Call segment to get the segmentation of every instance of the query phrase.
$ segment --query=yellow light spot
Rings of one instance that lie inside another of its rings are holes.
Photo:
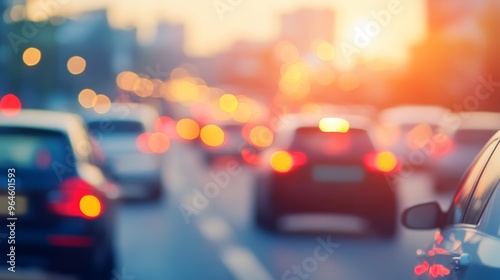
[[[202,128],[200,132],[200,137],[203,142],[204,143],[208,146],[213,147],[217,147],[223,144],[225,139],[224,131],[218,126],[213,124],[209,125],[207,125]]]
[[[350,91],[355,89],[359,87],[360,83],[360,81],[358,77],[354,74],[350,73],[346,73],[339,76],[337,82],[340,89],[346,91]]]
[[[147,97],[152,95],[154,89],[154,85],[152,81],[148,79],[144,78],[140,78],[134,83],[133,90],[135,94],[141,97]]]
[[[41,59],[41,53],[39,49],[31,47],[31,48],[26,49],[23,54],[23,62],[28,66],[34,66],[38,64]]]
[[[104,114],[108,112],[110,110],[111,106],[111,102],[109,98],[105,95],[101,94],[98,94],[94,99],[93,103],[96,105],[93,108],[96,113],[100,114]]]
[[[349,131],[350,125],[348,121],[344,119],[340,118],[322,118],[319,122],[319,127],[321,131],[326,132],[334,132],[345,133]]]
[[[397,160],[395,156],[390,152],[382,152],[376,155],[375,163],[378,169],[384,172],[388,172],[391,171],[395,168],[397,164]]]
[[[74,56],[70,58],[67,63],[67,68],[70,73],[74,75],[76,75],[80,74],[84,71],[86,67],[86,63],[85,59],[79,56]]]
[[[200,130],[199,126],[197,122],[191,119],[186,118],[178,121],[176,125],[176,130],[178,135],[183,139],[187,140],[191,140],[195,139],[199,136]]]
[[[82,213],[87,216],[90,217],[97,217],[101,212],[101,204],[98,198],[92,195],[84,195],[80,200],[79,206]]]
[[[219,99],[219,105],[221,109],[225,112],[230,113],[236,111],[236,110],[238,107],[238,101],[236,97],[234,95],[230,94],[223,94]]]
[[[285,151],[278,151],[274,153],[273,153],[270,159],[270,163],[272,168],[277,171],[280,172],[287,172],[291,170],[293,166],[293,158],[291,154]]]
[[[119,73],[116,79],[116,83],[117,85],[120,89],[128,91],[132,91],[137,80],[141,79],[140,78],[137,74],[134,73],[129,71],[124,71],[120,73]]]
[[[96,103],[96,94],[93,90],[89,89],[83,89],[79,94],[78,99],[81,106],[88,109],[94,107]]]
[[[179,102],[183,102],[196,101],[199,95],[199,90],[198,86],[195,82],[190,79],[177,79],[170,82],[166,84],[168,86],[167,95],[168,100],[173,101]]]
[[[331,61],[334,59],[335,55],[335,51],[333,46],[329,43],[325,41],[321,41],[317,44],[316,49],[316,54],[318,57],[319,58],[324,61]]]
[[[250,140],[252,144],[258,147],[268,147],[273,143],[274,135],[272,131],[268,128],[264,126],[257,126],[253,128],[252,128],[250,132]]]

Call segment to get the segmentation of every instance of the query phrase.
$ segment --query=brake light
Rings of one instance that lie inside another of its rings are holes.
[[[398,165],[398,161],[396,157],[393,153],[386,151],[381,152],[377,152],[368,154],[364,157],[364,163],[367,168],[372,171],[387,173],[391,172],[397,169]]]
[[[272,154],[270,160],[271,167],[277,172],[281,173],[285,173],[290,171],[300,166],[305,164],[307,161],[307,157],[304,153],[300,152],[277,151]]]
[[[97,218],[103,212],[103,204],[99,198],[94,194],[94,190],[92,186],[80,178],[73,177],[66,180],[61,184],[60,189],[51,196],[49,206],[50,210],[57,214],[64,216],[79,217],[90,219]]]

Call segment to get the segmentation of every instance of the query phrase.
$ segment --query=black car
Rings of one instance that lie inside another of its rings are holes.
[[[114,225],[113,202],[118,195],[116,187],[108,183],[99,169],[93,165],[93,153],[81,119],[73,114],[30,110],[24,110],[13,118],[0,117],[0,217],[2,221],[9,221],[10,227],[1,226],[0,233],[10,238],[0,239],[1,252],[10,252],[0,257],[2,266],[7,265],[7,269],[15,270],[18,277],[31,268],[40,269],[47,273],[77,276],[81,279],[111,279],[115,261],[113,234]]]
[[[283,130],[276,133],[275,142],[263,155],[256,191],[256,222],[261,227],[274,230],[279,228],[279,218],[285,215],[303,213],[331,213],[350,214],[364,217],[369,221],[372,228],[385,235],[392,236],[396,229],[396,197],[387,175],[398,167],[397,160],[391,152],[377,150],[369,134],[372,125],[369,120],[358,116],[339,118],[323,118],[297,115],[288,117]]]

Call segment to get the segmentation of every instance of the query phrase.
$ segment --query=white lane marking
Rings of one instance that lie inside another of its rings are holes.
[[[219,217],[211,216],[207,216],[201,218],[196,221],[196,225],[201,234],[204,238],[218,246],[219,256],[222,262],[237,280],[253,280],[257,279],[262,280],[270,280],[274,279],[271,275],[253,254],[251,251],[241,246],[233,244],[234,240],[232,230],[228,223]]]
[[[196,224],[201,233],[204,237],[212,242],[219,244],[224,244],[225,242],[229,242],[232,238],[232,233],[230,228],[228,224],[222,219],[218,217],[211,216],[198,220],[200,221]]]
[[[229,246],[231,247],[224,248],[221,253],[221,257],[222,261],[238,280],[253,280],[257,279],[262,280],[272,280],[273,278],[270,274],[252,253],[248,250],[240,246]]]

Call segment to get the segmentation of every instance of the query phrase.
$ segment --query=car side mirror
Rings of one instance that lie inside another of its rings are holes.
[[[437,202],[426,203],[417,205],[409,208],[404,211],[402,218],[402,222],[404,226],[410,229],[432,229],[441,226],[444,217],[444,213]]]

